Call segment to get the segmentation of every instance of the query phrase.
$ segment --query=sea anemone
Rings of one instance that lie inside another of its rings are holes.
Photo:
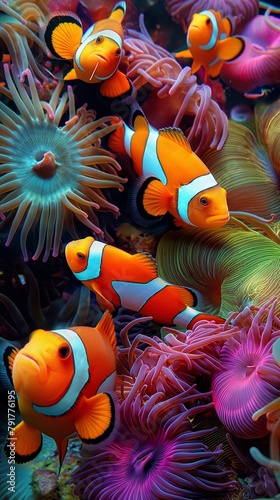
[[[225,62],[222,68],[220,75],[221,79],[228,85],[239,92],[249,92],[260,86],[267,85],[280,85],[279,67],[280,61],[280,19],[274,16],[258,15],[245,24],[239,25],[235,31],[235,35],[241,36],[245,42],[245,48],[241,55],[230,62]]]
[[[241,211],[253,213],[261,217],[268,217],[273,213],[280,218],[279,195],[277,172],[280,167],[278,134],[280,123],[280,100],[268,105],[260,102],[255,106],[253,119],[238,123],[232,119],[228,121],[228,137],[221,151],[207,150],[200,156],[219,183],[226,189],[228,206],[230,211]]]
[[[191,21],[193,14],[200,12],[204,10],[213,9],[217,11],[220,11],[223,17],[230,17],[234,19],[236,23],[250,19],[257,15],[259,11],[259,0],[249,0],[245,2],[241,0],[165,0],[165,5],[168,12],[175,21],[182,25],[185,32],[187,31],[188,26]]]
[[[272,167],[269,171],[276,176],[278,184],[279,183],[280,177],[280,148],[278,136],[280,125],[280,99],[277,100],[269,104],[262,102],[257,103],[255,107],[255,120],[257,128],[259,140],[260,143],[265,146]]]
[[[270,458],[266,458],[255,446],[250,449],[251,454],[256,461],[266,467],[270,468],[274,471],[278,486],[280,487],[280,420],[279,416],[280,404],[280,397],[277,397],[276,399],[270,402],[260,409],[257,410],[252,416],[253,420],[256,421],[262,416],[266,415],[267,423],[267,430],[271,432],[270,439]],[[273,357],[277,366],[280,368],[280,339],[277,339],[274,343],[272,350]]]
[[[35,2],[29,2],[20,0],[16,0],[8,3],[3,1],[0,2],[0,18],[1,22],[0,33],[0,37],[4,43],[7,51],[10,56],[18,77],[23,81],[25,69],[29,67],[33,73],[35,78],[39,77],[41,79],[48,78],[50,75],[44,63],[44,59],[47,54],[46,48],[39,35],[40,30],[49,14],[49,10],[46,6],[46,2],[40,0]]]
[[[24,259],[28,261],[27,237],[32,227],[38,226],[38,244],[32,259],[38,259],[45,245],[43,261],[46,261],[51,251],[53,256],[58,256],[62,233],[65,223],[74,238],[76,234],[73,225],[73,216],[95,233],[102,233],[93,209],[110,210],[118,214],[118,208],[107,201],[100,188],[112,187],[122,189],[123,180],[116,175],[115,170],[120,170],[119,164],[100,145],[100,139],[116,128],[116,125],[105,126],[105,121],[111,121],[111,116],[94,121],[94,114],[84,106],[76,112],[73,93],[71,88],[59,98],[63,83],[57,86],[49,102],[40,101],[30,69],[26,70],[30,95],[25,86],[18,79],[12,68],[13,80],[6,64],[5,75],[9,91],[1,86],[0,91],[12,99],[19,111],[18,115],[4,103],[0,102],[1,137],[0,141],[1,185],[0,213],[10,213],[1,224],[2,228],[13,219],[6,243],[10,244],[18,228],[22,222],[20,244]],[[63,115],[69,106],[69,119],[64,126],[59,126]]]
[[[191,68],[187,66],[183,69],[173,56],[165,49],[154,43],[146,30],[142,16],[140,16],[140,33],[130,29],[124,40],[124,49],[128,52],[127,59],[128,64],[127,75],[132,81],[137,90],[140,103],[150,123],[156,128],[170,126],[181,127],[185,132],[195,152],[199,154],[208,147],[220,149],[223,145],[227,136],[227,118],[225,114],[211,97],[211,88],[207,85],[198,85],[196,76],[191,74]]]
[[[208,411],[211,405],[204,405],[186,409],[184,405],[190,400],[195,400],[197,396],[191,395],[186,391],[166,401],[161,401],[162,393],[156,393],[150,397],[145,396],[145,377],[149,367],[142,365],[134,385],[130,393],[120,406],[120,428],[115,440],[90,456],[86,457],[81,465],[73,474],[72,479],[76,485],[74,491],[81,499],[98,500],[109,498],[113,500],[132,500],[188,498],[217,498],[224,495],[225,491],[235,488],[235,482],[225,479],[228,473],[214,463],[215,457],[221,453],[221,446],[212,452],[202,442],[201,438],[205,435],[211,433],[214,429],[196,430],[195,424],[191,422],[196,414]]]
[[[192,228],[176,231],[169,231],[160,239],[157,249],[156,259],[159,273],[162,278],[177,285],[190,287],[196,290],[201,294],[203,301],[203,312],[213,314],[226,318],[231,311],[236,311],[248,304],[260,306],[272,297],[279,295],[280,248],[279,243],[245,226],[245,230],[228,226],[212,230]],[[280,303],[276,304],[276,313],[280,315]],[[264,230],[269,229],[264,224]],[[277,236],[272,231],[272,237]]]
[[[225,341],[220,353],[220,359],[223,369],[213,375],[212,382],[213,401],[218,417],[228,430],[236,436],[246,439],[262,437],[268,433],[265,416],[256,421],[252,420],[252,415],[260,408],[280,396],[280,367],[275,361],[272,351],[277,340],[279,345],[280,329],[280,319],[275,316],[275,309],[276,301],[274,297],[260,307],[254,315],[249,308],[245,308],[241,313],[232,315],[230,319],[238,326],[240,331]]]

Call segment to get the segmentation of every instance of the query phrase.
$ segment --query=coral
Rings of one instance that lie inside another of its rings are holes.
[[[191,228],[177,231],[168,231],[160,240],[157,249],[156,259],[160,276],[164,279],[176,284],[193,288],[201,294],[203,301],[203,309],[204,313],[217,314],[226,318],[231,311],[238,310],[247,304],[262,305],[273,296],[279,296],[279,288],[280,250],[279,243],[245,226],[244,229],[228,227],[211,230]],[[276,314],[280,315],[280,306],[279,301],[276,306]]]
[[[174,20],[175,21],[181,24],[186,33],[189,24],[194,13],[209,9],[213,9],[221,12],[224,17],[230,17],[234,19],[236,23],[250,19],[257,15],[259,10],[259,4],[258,0],[250,0],[246,2],[242,0],[200,0],[196,1],[192,0],[165,0],[166,9]]]
[[[1,135],[0,146],[1,176],[1,189],[0,212],[10,214],[1,224],[2,228],[12,221],[6,244],[10,244],[17,230],[22,222],[20,246],[24,257],[28,261],[27,238],[33,226],[38,225],[38,244],[32,259],[38,259],[45,245],[43,261],[46,261],[51,251],[54,257],[58,254],[63,230],[66,225],[72,236],[76,236],[73,219],[73,215],[93,232],[102,233],[93,209],[110,210],[118,214],[118,207],[107,201],[100,189],[108,187],[122,188],[123,179],[117,176],[115,171],[121,168],[106,150],[100,147],[100,139],[116,128],[116,125],[105,126],[105,121],[111,121],[111,116],[95,121],[93,111],[87,111],[85,106],[76,111],[72,89],[68,86],[68,92],[59,98],[63,83],[58,84],[48,103],[40,100],[31,72],[26,70],[29,88],[17,80],[15,70],[12,69],[13,79],[7,66],[5,66],[5,74],[9,91],[1,86],[0,91],[9,96],[19,110],[19,115],[1,101],[0,105]],[[64,125],[60,126],[61,119],[69,106],[69,119]]]
[[[190,422],[196,414],[207,410],[209,405],[186,409],[182,404],[197,398],[186,391],[166,401],[161,401],[162,393],[155,393],[150,398],[145,397],[145,377],[149,367],[142,365],[132,390],[120,406],[120,415],[121,425],[116,439],[102,449],[87,457],[74,474],[72,478],[76,485],[74,492],[82,499],[97,499],[140,500],[161,498],[170,500],[174,498],[217,498],[223,496],[226,491],[234,489],[235,482],[226,479],[227,473],[214,463],[214,458],[221,453],[220,447],[211,452],[200,439],[214,429],[196,431],[195,425]]]
[[[184,129],[187,137],[196,153],[199,154],[208,147],[220,149],[223,145],[227,136],[227,118],[225,114],[211,97],[211,88],[207,85],[198,85],[196,76],[191,74],[191,70],[188,66],[183,69],[173,56],[166,50],[153,42],[146,29],[142,17],[140,17],[140,33],[130,29],[124,40],[124,49],[128,52],[127,59],[128,64],[127,75],[132,81],[138,92],[140,103],[150,122],[155,128],[170,126],[179,126]]]
[[[218,417],[230,432],[235,435],[246,439],[262,437],[267,434],[266,421],[265,416],[257,421],[251,420],[254,412],[280,395],[280,366],[276,363],[272,352],[275,346],[280,340],[280,319],[274,315],[276,302],[274,298],[269,300],[253,315],[249,308],[245,308],[240,314],[235,313],[229,318],[240,331],[225,341],[220,353],[220,359],[223,369],[213,375],[212,382],[213,401]]]

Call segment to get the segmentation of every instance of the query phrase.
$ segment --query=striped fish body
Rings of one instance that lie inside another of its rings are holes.
[[[107,311],[103,316],[96,328],[84,327],[76,327],[51,331],[37,330],[32,334],[28,343],[20,350],[11,354],[13,358],[8,363],[10,368],[14,388],[18,396],[19,409],[23,420],[14,430],[16,441],[16,462],[23,463],[32,459],[40,452],[42,444],[42,432],[56,441],[61,467],[66,451],[69,437],[79,435],[83,443],[96,444],[106,438],[113,432],[115,423],[115,408],[114,397],[110,394],[114,390],[116,373],[116,337],[111,314]]]
[[[196,294],[190,289],[171,284],[162,279],[158,275],[155,262],[145,254],[139,254],[131,255],[124,251],[112,246],[95,240],[91,237],[68,243],[65,250],[68,264],[74,274],[83,284],[91,289],[101,301],[103,305],[111,310],[117,307],[123,306],[134,311],[146,316],[152,316],[155,322],[166,325],[175,324],[187,328],[194,319],[199,317],[200,312],[191,308],[197,304]]]
[[[244,42],[242,38],[236,37],[231,37],[230,34],[232,29],[231,22],[228,18],[222,18],[221,13],[212,9],[208,9],[194,14],[188,29],[187,36],[187,43],[188,49],[174,54],[178,58],[182,57],[189,58],[193,58],[192,69],[192,73],[196,73],[202,66],[205,71],[205,75],[204,82],[206,83],[208,75],[213,78],[218,77],[225,61],[231,61],[240,55],[244,49]]]
[[[215,179],[205,164],[192,150],[186,138],[180,129],[170,128],[156,130],[150,125],[142,114],[137,111],[134,118],[133,129],[125,124],[114,132],[109,141],[109,146],[116,152],[126,152],[132,160],[134,171],[143,181],[143,209],[152,216],[162,216],[168,212],[172,214],[178,226],[192,225],[200,227],[215,227],[222,226],[228,222],[229,216],[225,190],[217,184]]]

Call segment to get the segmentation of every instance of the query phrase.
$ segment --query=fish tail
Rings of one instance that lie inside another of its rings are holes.
[[[218,324],[222,324],[225,323],[225,319],[219,316],[203,313],[190,307],[185,307],[187,308],[177,315],[174,319],[174,324],[175,324],[181,327],[189,330],[193,328],[193,327],[197,322],[202,320],[213,321]]]

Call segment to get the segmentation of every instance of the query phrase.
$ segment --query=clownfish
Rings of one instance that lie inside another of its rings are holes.
[[[236,37],[229,37],[232,29],[230,20],[222,17],[220,12],[211,9],[194,14],[188,29],[187,36],[187,43],[188,49],[174,54],[176,58],[183,57],[193,59],[191,70],[192,74],[197,72],[201,66],[205,69],[205,83],[208,75],[213,78],[218,77],[222,68],[224,61],[231,61],[240,55],[244,49],[244,42],[242,38]]]
[[[11,379],[18,398],[18,405],[22,420],[12,431],[6,442],[6,454],[9,443],[13,442],[15,446],[15,463],[25,463],[35,458],[40,452],[42,445],[42,433],[55,439],[61,468],[67,448],[68,438],[78,435],[84,444],[97,444],[112,435],[115,428],[116,412],[114,394],[109,394],[114,391],[116,371],[116,334],[111,314],[107,310],[95,328],[80,326],[50,331],[36,330],[32,333],[29,341],[21,350],[7,345],[3,351],[3,359],[8,378]]]
[[[96,240],[90,236],[83,239],[70,242],[65,247],[66,260],[75,277],[96,294],[99,305],[113,311],[122,306],[146,316],[151,316],[155,322],[164,325],[176,325],[186,329],[191,327],[198,321],[202,319],[214,320],[218,323],[224,323],[223,319],[219,317],[202,313],[190,307],[197,305],[198,297],[193,290],[183,287],[171,284],[160,278],[154,260],[146,254],[140,253],[132,255],[116,247]]]
[[[225,190],[219,185],[202,160],[193,152],[189,143],[183,132],[178,128],[165,128],[157,130],[151,126],[141,112],[135,111],[133,119],[133,129],[124,123],[122,127],[118,128],[109,138],[108,145],[116,153],[125,153],[129,155],[132,161],[134,170],[141,182],[141,187],[136,198],[138,213],[155,217],[164,215],[168,212],[174,217],[174,221],[177,226],[218,227],[225,225],[229,220],[229,214]]]
[[[116,4],[108,18],[98,21],[83,33],[82,22],[75,14],[70,12],[53,14],[45,28],[43,36],[47,47],[52,55],[57,58],[68,60],[73,60],[73,68],[64,76],[64,80],[69,80],[78,79],[91,84],[101,83],[100,94],[106,97],[114,97],[119,96],[131,89],[131,85],[128,79],[118,68],[120,61],[124,35],[123,32],[122,23],[126,10],[126,3],[122,1]]]

